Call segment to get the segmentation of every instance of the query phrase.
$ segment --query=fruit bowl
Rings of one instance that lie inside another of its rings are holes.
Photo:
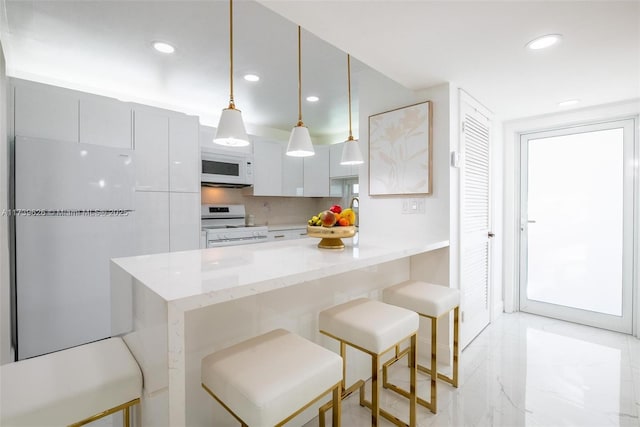
[[[356,232],[355,226],[335,226],[331,227],[317,226],[308,226],[307,227],[307,235],[311,237],[322,238],[318,245],[319,248],[328,249],[343,249],[345,246],[341,239],[344,238],[349,238],[354,236]]]

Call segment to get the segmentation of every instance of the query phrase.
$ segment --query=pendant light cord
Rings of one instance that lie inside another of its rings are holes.
[[[229,109],[234,109],[235,107],[233,92],[233,0],[229,0],[229,23],[230,35],[229,39],[230,61],[230,94]]]
[[[302,94],[301,71],[301,26],[298,26],[298,114],[298,121],[297,126],[303,126],[302,115],[302,107],[301,98]]]

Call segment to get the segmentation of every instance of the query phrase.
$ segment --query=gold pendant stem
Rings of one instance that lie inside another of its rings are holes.
[[[230,35],[229,39],[230,61],[230,95],[229,108],[231,109],[235,108],[233,92],[233,0],[229,0],[229,21]]]
[[[298,126],[302,125],[302,120],[301,95],[302,97],[301,90],[301,28],[302,27],[298,26],[298,113],[299,111],[298,120]]]
[[[351,71],[350,60],[350,56],[348,53],[347,57],[348,75],[348,103],[349,125],[349,136],[348,140],[353,140],[352,131],[352,122],[351,99]]]

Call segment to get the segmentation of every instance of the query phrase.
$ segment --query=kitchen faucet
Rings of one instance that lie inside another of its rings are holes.
[[[358,197],[354,197],[351,199],[350,206],[348,206],[352,209],[355,207],[357,211],[356,212],[356,220],[354,225],[357,227],[359,227],[359,199]]]

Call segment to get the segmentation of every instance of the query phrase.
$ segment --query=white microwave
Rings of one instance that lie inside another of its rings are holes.
[[[201,184],[205,186],[221,187],[226,188],[236,188],[245,187],[253,185],[253,159],[251,155],[247,153],[222,153],[202,149],[201,154]]]

